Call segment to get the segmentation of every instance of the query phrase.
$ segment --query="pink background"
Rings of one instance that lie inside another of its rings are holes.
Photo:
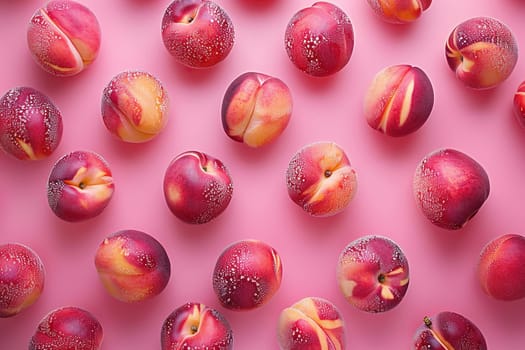
[[[348,350],[410,349],[413,334],[424,316],[447,310],[458,312],[473,320],[483,332],[491,349],[510,349],[525,343],[525,300],[501,303],[484,295],[474,274],[479,253],[486,242],[506,232],[525,233],[523,217],[525,132],[512,115],[512,96],[525,75],[525,66],[521,58],[510,78],[495,90],[474,92],[457,81],[445,62],[444,45],[454,26],[473,16],[489,15],[509,25],[521,47],[525,48],[524,3],[519,0],[447,0],[435,1],[415,24],[400,26],[384,23],[375,16],[365,0],[335,1],[352,19],[356,38],[352,60],[338,75],[322,79],[308,77],[293,66],[286,56],[283,41],[285,27],[293,14],[314,1],[286,0],[263,1],[223,0],[217,1],[230,14],[236,30],[235,48],[224,62],[208,70],[189,70],[176,63],[161,44],[160,25],[168,0],[82,0],[99,18],[103,40],[99,58],[84,72],[72,78],[55,78],[42,71],[31,59],[25,40],[27,22],[42,0],[0,0],[0,94],[15,86],[28,85],[47,93],[64,115],[64,134],[60,146],[49,159],[26,163],[0,153],[0,202],[1,242],[19,242],[31,246],[43,259],[47,274],[45,290],[35,305],[14,317],[0,320],[0,349],[25,349],[40,319],[50,310],[68,305],[86,308],[98,318],[104,329],[103,349],[160,349],[160,328],[167,314],[187,301],[199,301],[219,309],[233,326],[235,349],[277,349],[276,322],[281,309],[308,295],[327,298],[336,304],[346,320]],[[435,227],[423,217],[413,200],[411,182],[416,166],[425,154],[442,147],[452,147],[467,153],[484,166],[491,180],[491,195],[476,217],[463,229],[453,232]],[[368,314],[354,309],[339,292],[334,271],[339,254],[348,243],[366,234],[383,234],[397,241],[410,261],[411,282],[405,298],[397,308],[382,314]],[[99,282],[93,260],[96,248],[106,235],[128,227],[152,234],[164,245],[171,259],[172,273],[168,286],[159,296],[143,303],[125,304],[110,297]],[[229,139],[223,132],[220,119],[222,97],[231,80],[247,70],[275,75],[287,83],[294,97],[294,112],[288,128],[274,144],[260,149],[250,149]],[[287,197],[284,174],[291,156],[302,146],[321,139],[341,144],[357,171],[359,187],[353,202],[339,215],[327,219],[309,217]],[[435,105],[428,122],[416,133],[404,138],[391,139],[369,128],[362,114],[363,96],[373,76],[383,67],[403,63],[419,66],[429,75],[435,89]],[[185,225],[169,212],[162,193],[162,181],[167,165],[178,153],[193,148],[220,158],[229,168],[234,182],[234,195],[229,207],[218,219],[202,226]],[[161,135],[147,144],[126,144],[113,138],[105,129],[100,114],[101,91],[114,75],[129,69],[147,70],[162,81],[170,97],[169,123]],[[282,257],[284,274],[280,290],[265,307],[247,312],[232,312],[220,307],[212,288],[211,275],[216,259],[228,244],[244,238],[258,238],[273,246]],[[117,188],[109,207],[98,218],[74,224],[59,220],[49,209],[46,196],[46,180],[54,162],[69,151],[89,149],[102,154],[111,165]]]

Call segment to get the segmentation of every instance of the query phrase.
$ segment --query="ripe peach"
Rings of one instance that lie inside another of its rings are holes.
[[[327,300],[316,297],[307,297],[282,311],[279,318],[278,329],[278,340],[281,350],[320,349],[345,349],[345,329],[344,321],[340,313],[333,303]]]
[[[463,350],[486,350],[487,346],[486,342],[480,330],[473,322],[461,315],[454,312],[447,311],[439,313],[433,317],[424,317],[424,324],[415,332],[413,350],[442,350],[446,349]]]
[[[328,2],[315,2],[311,7],[304,8],[294,14],[287,26],[285,34],[285,48],[290,59],[297,68],[306,73],[313,76],[329,76],[341,70],[348,62],[352,54],[354,43],[354,33],[350,19],[342,9]]]
[[[417,130],[426,122],[432,110],[434,101],[434,94],[431,82],[425,73],[420,68],[407,65],[394,65],[386,68],[377,73],[365,96],[364,107],[364,114],[369,125],[373,128],[390,136],[404,136]]]
[[[121,230],[105,238],[98,248],[95,257],[95,265],[101,281],[110,295],[119,300],[126,302],[137,302],[149,299],[161,293],[169,281],[171,270],[169,258],[163,246],[153,237],[143,232],[134,230]]]
[[[221,304],[226,308],[234,310],[248,310],[260,307],[268,302],[279,289],[282,277],[282,267],[281,260],[276,250],[263,242],[255,240],[242,240],[227,247],[218,258],[213,273],[213,288]]]
[[[77,307],[63,307],[52,311],[45,316],[38,325],[36,330],[29,343],[29,350],[100,350],[103,337],[103,328],[97,319],[89,312]]]
[[[286,179],[289,198],[312,216],[328,216],[337,214],[347,207],[355,194],[357,187],[356,171],[351,166],[346,154],[337,144],[330,142],[317,142],[308,145],[299,150],[292,158],[286,173]]]
[[[46,158],[55,151],[61,141],[63,129],[62,117],[61,113],[50,99],[45,95],[39,91],[29,87],[16,87],[5,93],[0,100],[0,146],[7,153],[21,160],[36,160]]]
[[[213,1],[203,0],[175,0],[167,7],[162,20],[161,33],[164,44],[169,53],[180,63],[192,68],[203,68],[212,66],[224,60],[233,48],[235,33],[233,24],[226,11]]]
[[[288,125],[292,111],[292,97],[289,89],[286,84],[279,79],[261,73],[249,72],[241,75],[234,80],[227,89],[223,99],[221,115],[224,130],[231,139],[242,142],[251,147],[259,147],[269,143],[276,139]]]
[[[114,191],[114,185],[111,171],[106,161],[99,155],[93,152],[85,151],[76,151],[68,154],[59,159],[53,167],[48,180],[47,190],[48,202],[53,212],[62,219],[68,221],[81,221],[95,217],[101,213],[109,203]]]
[[[387,22],[400,24],[413,22],[419,18],[425,10],[426,10],[430,7],[432,0],[367,0],[368,3],[377,15],[383,20]]]
[[[348,302],[360,310],[377,313],[390,310],[400,303],[406,293],[409,283],[409,269],[408,262],[402,250],[395,242],[388,238],[375,235],[369,235],[358,239],[347,245],[340,255],[337,267],[337,278],[340,289]]]
[[[525,237],[517,234],[506,234],[496,238],[491,241],[482,249],[479,260],[478,267],[478,277],[481,285],[486,294],[496,299],[508,301],[517,300],[525,297]]]
[[[233,333],[231,327],[225,317],[216,310],[203,304],[190,302],[183,305],[172,312],[164,321],[161,332],[161,350],[188,349],[206,349],[229,350],[233,349]]]
[[[460,229],[476,214],[488,197],[490,190],[489,178],[482,166],[469,156],[459,151],[452,149],[440,149],[427,155],[418,165],[413,180],[413,190],[417,205],[431,222],[440,227],[451,230]]]
[[[166,171],[163,186],[166,203],[173,214],[183,221],[192,224],[202,224],[210,221],[222,213],[227,207],[231,199],[233,191],[232,180],[226,167],[221,161],[205,153],[196,151],[187,151],[178,155],[169,165]]]
[[[513,106],[514,114],[518,121],[522,127],[525,127],[525,81],[523,81],[519,86],[517,90],[514,95],[513,104]]]
[[[104,89],[101,106],[102,115],[105,126],[113,135],[126,142],[137,143],[149,141],[158,135],[164,128],[167,122],[168,114],[168,96],[161,82],[149,73],[138,71],[121,72],[114,77]]]
[[[75,1],[69,0],[52,0],[37,10],[32,17],[27,32],[27,41],[29,49],[36,63],[46,71],[57,76],[71,76],[79,73],[88,67],[98,56],[101,42],[101,30],[96,17],[92,11],[85,6]]]
[[[450,33],[446,46],[446,57],[449,67],[456,73],[456,77],[469,87],[476,89],[486,89],[495,87],[508,78],[517,63],[518,55],[518,46],[512,32],[506,25],[495,19],[487,17],[476,17],[461,23]]]
[[[18,243],[0,244],[0,317],[4,318],[14,316],[30,306],[38,299],[43,291],[45,279],[45,272],[43,264],[39,256],[29,247]]]

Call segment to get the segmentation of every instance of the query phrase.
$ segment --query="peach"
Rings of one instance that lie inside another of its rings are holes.
[[[29,350],[100,350],[103,338],[103,329],[100,323],[93,314],[83,309],[76,307],[62,307],[49,312],[39,323],[36,330],[29,343]]]
[[[68,154],[59,159],[53,167],[48,179],[47,190],[48,203],[53,212],[60,218],[67,221],[80,221],[92,218],[97,216],[104,210],[111,200],[114,190],[114,186],[112,174],[108,164],[101,156],[93,152],[87,151],[76,151]]]
[[[0,99],[0,147],[7,153],[21,160],[36,160],[46,158],[52,154],[58,146],[61,140],[63,131],[63,125],[61,112],[48,97],[41,92],[30,87],[16,87],[5,93]]]
[[[400,24],[413,22],[419,18],[425,10],[426,10],[430,7],[432,0],[366,0],[375,13],[383,20],[390,23]]]
[[[525,297],[525,237],[517,234],[505,234],[494,239],[485,245],[480,254],[477,271],[479,280],[483,290],[488,295],[498,300],[511,301],[521,299]]]
[[[179,307],[170,314],[165,320],[162,326],[161,333],[161,350],[187,349],[206,349],[229,350],[233,349],[233,333],[230,325],[224,316],[215,309],[199,303],[189,302]]]
[[[375,235],[368,235],[355,240],[347,245],[339,256],[337,267],[337,279],[341,292],[347,301],[358,309],[372,313],[383,312],[390,310],[399,304],[405,296],[409,283],[409,265],[404,253],[396,243],[387,237]]]
[[[121,230],[105,238],[96,251],[95,264],[98,274],[103,285],[109,294],[118,300],[131,303],[153,298],[164,290],[170,278],[171,268],[169,258],[163,246],[153,237],[143,232],[135,230]]]
[[[27,32],[27,41],[29,49],[36,63],[46,71],[57,76],[73,76],[87,68],[97,58],[101,43],[101,30],[97,19],[93,12],[85,6],[75,1],[69,0],[52,0],[34,13],[30,21]]]
[[[150,73],[138,71],[126,71],[115,76],[104,89],[101,106],[103,121],[108,131],[121,140],[133,143],[140,143],[148,141],[157,136],[165,127],[168,117],[168,96],[161,82]]]
[[[418,165],[413,180],[413,190],[417,205],[428,220],[440,227],[451,230],[460,229],[470,221],[479,210],[489,196],[490,190],[489,178],[483,167],[471,157],[459,151],[452,149],[439,149],[425,156]]]
[[[203,0],[174,0],[167,8],[162,19],[161,32],[163,42],[167,50],[179,63],[192,68],[204,68],[213,66],[224,60],[233,48],[235,35],[234,26],[226,11],[213,1]]]
[[[354,196],[357,188],[357,178],[355,169],[351,166],[350,162],[342,148],[333,142],[317,142],[305,146],[292,157],[286,173],[286,180],[289,198],[310,215],[319,217],[335,215],[347,207]]]
[[[417,350],[486,350],[487,346],[486,342],[479,328],[471,321],[465,317],[457,313],[448,311],[443,311],[432,317],[424,317],[424,324],[418,328],[414,336],[414,343],[412,349]]]
[[[285,48],[291,62],[300,70],[312,76],[328,76],[336,73],[346,66],[350,59],[354,45],[354,33],[350,19],[342,9],[331,3],[322,1],[314,3],[311,7],[304,8],[294,14],[286,27],[285,36]]]
[[[0,317],[3,318],[14,316],[35,303],[43,292],[45,279],[45,272],[43,264],[37,253],[27,246],[19,243],[10,243],[0,245]]]
[[[213,273],[213,288],[220,302],[225,308],[233,310],[248,310],[261,307],[273,297],[280,287],[282,276],[282,266],[280,257],[275,249],[262,241],[254,240],[243,240],[234,243],[225,248],[217,260]]]
[[[432,84],[425,72],[419,68],[408,65],[394,65],[386,68],[377,73],[366,94],[364,102],[364,114],[369,126],[389,136],[403,136],[418,130],[427,120],[432,110],[434,101],[434,94]]]
[[[166,171],[163,186],[166,203],[173,214],[184,222],[192,224],[201,224],[206,223],[217,217],[227,208],[233,193],[233,183],[227,167],[219,160],[205,153],[197,151],[187,151],[178,155],[169,165]]]
[[[345,349],[345,325],[342,316],[334,304],[325,299],[316,297],[307,297],[295,303],[281,312],[278,323],[278,342],[281,350],[321,349],[334,350],[338,350]]]
[[[487,17],[476,17],[463,22],[456,27],[450,34],[446,46],[446,59],[449,66],[455,73],[457,78],[469,87],[476,89],[485,89],[494,88],[508,78],[516,65],[518,57],[518,46],[512,32],[506,25],[495,19]]]
[[[236,78],[230,85],[226,91],[223,100],[221,114],[224,131],[233,140],[242,142],[251,147],[260,147],[273,141],[280,136],[289,123],[293,105],[291,93],[287,85],[280,79],[256,72],[247,72]]]
[[[518,87],[518,88],[514,95],[513,102],[513,108],[514,114],[517,119],[519,123],[522,127],[525,127],[525,81],[523,81]]]

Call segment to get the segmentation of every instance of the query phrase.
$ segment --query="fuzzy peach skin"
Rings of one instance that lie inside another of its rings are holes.
[[[109,294],[118,300],[131,303],[153,298],[164,290],[169,280],[171,272],[171,266],[169,258],[163,246],[153,237],[143,232],[135,230],[121,230],[105,238],[96,251],[95,260],[95,266],[101,281]]]
[[[317,142],[305,146],[292,157],[286,172],[286,180],[288,192],[290,199],[310,215],[319,217],[335,215],[346,208],[354,196],[357,189],[357,177],[355,169],[351,166],[350,162],[342,148],[333,142]]]
[[[487,350],[487,346],[485,338],[477,326],[471,321],[465,317],[457,313],[448,311],[443,311],[432,317],[424,317],[423,323],[417,330],[413,339],[413,345],[410,349],[417,350]]]
[[[221,112],[222,125],[225,132],[230,138],[255,148],[268,144],[280,136],[287,126],[291,117],[293,104],[291,93],[287,85],[280,79],[256,72],[247,72],[236,78],[230,85],[226,91],[223,100]]]
[[[165,320],[162,326],[161,333],[161,350],[196,349],[232,350],[234,341],[232,329],[225,317],[217,310],[200,303],[189,302],[179,307],[170,314]]]
[[[432,84],[425,72],[419,68],[408,65],[394,65],[383,69],[375,76],[366,93],[364,103],[364,114],[368,123],[372,128],[390,136],[403,136],[418,130],[426,122],[430,115],[434,104],[434,94]]]
[[[63,128],[62,115],[60,111],[50,99],[40,91],[30,87],[17,87],[9,90],[0,98],[0,147],[7,153],[20,160],[35,160],[47,158],[56,150],[62,138]]]
[[[27,32],[27,41],[29,49],[36,63],[46,71],[57,76],[70,76],[78,74],[89,66],[97,58],[101,43],[101,29],[95,14],[85,6],[75,1],[67,0],[51,0],[33,14]]]
[[[444,148],[434,151],[424,157],[417,167],[413,179],[413,190],[416,203],[426,218],[439,227],[451,230],[460,229],[470,221],[488,198],[490,191],[490,185],[488,175],[482,166],[471,157],[457,150]]]
[[[103,329],[100,323],[95,316],[88,311],[77,307],[62,307],[49,312],[39,323],[36,330],[29,343],[29,350],[100,350],[103,339]]]
[[[166,202],[171,212],[182,221],[192,224],[204,224],[216,218],[227,208],[231,200],[233,192],[233,182],[228,170],[222,161],[203,152],[195,151],[186,151],[174,158],[167,168],[164,179],[163,188]]]
[[[396,243],[387,237],[375,235],[369,235],[360,238],[348,244],[341,253],[338,260],[336,275],[341,292],[347,301],[358,309],[368,312],[376,313],[390,310],[399,304],[405,296],[409,283],[409,265],[404,253]]]
[[[354,43],[354,33],[350,19],[342,9],[331,3],[322,1],[314,3],[311,7],[304,8],[293,15],[286,28],[285,35],[285,49],[292,63],[300,70],[312,76],[327,76],[335,74],[348,64],[353,51]]]
[[[37,253],[27,246],[19,243],[9,243],[0,245],[0,318],[12,317],[18,314],[32,305],[37,301],[43,292],[45,281],[45,270],[42,262]]]
[[[514,114],[520,125],[525,128],[525,81],[523,81],[518,87],[514,95],[513,102],[513,108]]]
[[[432,0],[367,0],[368,4],[381,19],[387,22],[399,24],[412,22],[418,19],[422,14],[426,10],[430,7]]]
[[[278,323],[278,342],[281,350],[298,350],[307,349],[330,350],[342,350],[346,348],[345,333],[345,324],[341,314],[333,303],[325,299],[317,297],[308,297],[299,301],[281,312]]]
[[[282,278],[282,265],[280,257],[276,250],[264,242],[256,240],[243,240],[234,243],[225,248],[217,260],[213,273],[213,288],[222,306],[232,310],[249,310],[261,307],[268,302],[277,292],[280,286]]]
[[[476,89],[483,89],[494,88],[508,78],[516,65],[518,58],[518,45],[512,32],[504,23],[489,17],[476,17],[465,21],[458,25],[450,34],[446,44],[446,59],[449,66],[455,73],[457,78],[469,87]]]
[[[101,106],[101,111],[104,124],[109,132],[121,140],[132,143],[140,143],[148,141],[154,138],[165,128],[168,118],[168,109],[169,101],[167,93],[160,81],[152,75],[146,72],[136,71],[126,71],[115,76],[104,89]]]
[[[234,45],[235,33],[233,24],[226,11],[215,2],[206,0],[174,0],[167,8],[162,19],[161,32],[163,42],[167,50],[179,63],[192,68],[204,68],[213,66],[224,60],[228,56]]]
[[[482,250],[480,254],[477,270],[478,277],[482,288],[486,294],[498,300],[511,301],[521,299],[525,297],[525,237],[517,234],[505,234],[490,241]]]
[[[108,205],[113,195],[114,189],[114,185],[112,173],[107,162],[99,154],[89,151],[76,151],[65,155],[58,160],[54,165],[49,176],[47,187],[47,194],[49,206],[58,217],[64,220],[73,222],[86,220],[98,216]]]

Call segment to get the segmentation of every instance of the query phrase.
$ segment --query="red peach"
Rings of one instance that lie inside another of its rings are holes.
[[[338,350],[345,349],[345,327],[343,318],[333,303],[322,298],[314,297],[307,297],[282,311],[279,318],[278,329],[278,340],[281,350],[322,349]]]
[[[95,257],[95,264],[100,280],[110,295],[121,301],[128,302],[137,302],[153,298],[164,290],[170,278],[171,268],[169,258],[163,246],[153,237],[143,232],[135,230],[121,230],[105,238],[98,248]]]
[[[10,90],[4,94],[0,100],[0,147],[7,153],[21,160],[36,160],[46,158],[55,151],[61,141],[63,129],[62,117],[61,113],[50,99],[45,95],[39,91],[29,87],[17,87]]]
[[[241,75],[232,82],[225,93],[221,112],[223,129],[232,140],[242,142],[251,147],[259,147],[269,143],[276,139],[288,125],[292,111],[292,97],[289,89],[286,84],[279,79],[261,73],[249,72]]]
[[[285,34],[285,48],[290,59],[297,68],[306,73],[313,76],[326,76],[334,74],[342,69],[348,62],[352,54],[354,43],[354,36],[353,29],[350,19],[342,9],[328,2],[315,2],[311,7],[304,8],[294,14],[287,26]]]
[[[161,350],[188,349],[202,349],[233,350],[233,333],[231,327],[225,317],[218,311],[203,304],[195,303],[190,302],[183,305],[172,312],[164,321],[161,332]]]
[[[506,25],[495,19],[487,17],[476,17],[461,23],[450,33],[446,46],[446,57],[449,67],[456,73],[456,77],[469,87],[476,89],[486,89],[495,87],[508,78],[516,65],[518,57],[518,46],[512,32]]]
[[[432,0],[367,0],[368,3],[377,15],[383,20],[387,22],[400,24],[413,22],[419,18],[425,10],[426,10],[430,7]]]
[[[337,267],[337,278],[340,289],[347,301],[358,309],[369,312],[385,312],[397,306],[405,296],[409,283],[409,269],[408,262],[401,248],[393,241],[387,237],[369,235],[358,239],[347,245],[340,255]]]
[[[104,210],[111,200],[114,190],[114,185],[111,171],[106,161],[99,155],[93,152],[85,151],[75,151],[64,156],[55,163],[49,176],[47,188],[48,203],[53,212],[60,218],[67,221],[80,221],[92,218],[97,216]]]
[[[29,350],[100,350],[103,337],[103,328],[97,319],[89,312],[77,307],[63,307],[52,311],[43,318],[38,325],[36,330],[30,341]]]
[[[27,42],[31,53],[36,63],[46,71],[57,76],[71,76],[79,73],[88,67],[98,56],[101,42],[101,30],[96,17],[92,11],[85,6],[72,0],[51,0],[43,7],[38,9],[31,18],[27,33]]]
[[[337,144],[330,142],[317,142],[308,145],[299,150],[292,158],[286,173],[286,179],[289,198],[312,216],[328,216],[337,214],[347,207],[354,196],[357,188],[357,178],[356,173],[345,153]]]
[[[488,197],[490,192],[489,178],[482,166],[469,156],[459,151],[452,149],[440,149],[427,155],[418,165],[413,180],[413,190],[417,205],[431,222],[440,227],[451,230],[462,228],[479,210]]]
[[[522,127],[525,127],[525,81],[523,81],[519,86],[517,90],[514,95],[513,102],[513,108],[514,114],[518,121]]]
[[[412,349],[419,350],[487,350],[487,344],[479,328],[471,321],[458,313],[446,311],[439,313],[433,317],[425,317],[423,326],[419,327],[414,336],[414,343]]]
[[[364,114],[369,125],[373,128],[390,136],[403,136],[418,130],[427,120],[432,110],[434,101],[434,94],[431,82],[425,73],[420,68],[407,65],[394,65],[386,68],[377,73],[365,96],[364,107]]]
[[[233,184],[227,168],[221,161],[205,153],[196,151],[187,151],[178,155],[169,165],[166,171],[163,186],[166,203],[173,214],[183,221],[192,224],[201,224],[206,223],[217,217],[227,208],[233,193]]]
[[[43,264],[39,256],[29,247],[18,243],[0,244],[0,317],[4,318],[14,316],[35,303],[43,292],[45,277],[45,272]]]
[[[282,276],[282,267],[281,260],[276,250],[265,243],[257,240],[242,240],[227,247],[218,258],[213,273],[213,288],[222,306],[232,310],[248,310],[260,307],[265,304],[273,297],[280,287]]]
[[[164,44],[169,53],[180,63],[192,68],[203,68],[212,66],[224,60],[228,55],[233,47],[235,34],[233,24],[226,11],[214,2],[206,0],[175,0],[167,7],[162,20],[161,33]]]
[[[525,297],[525,237],[517,234],[506,234],[492,240],[482,249],[479,260],[477,272],[480,283],[485,293],[495,299],[509,301],[521,299]]]
[[[168,114],[168,96],[161,82],[149,73],[137,71],[121,72],[114,77],[104,89],[101,106],[101,110],[104,123],[111,134],[124,141],[134,143],[146,142],[157,136],[164,128],[167,122]]]

